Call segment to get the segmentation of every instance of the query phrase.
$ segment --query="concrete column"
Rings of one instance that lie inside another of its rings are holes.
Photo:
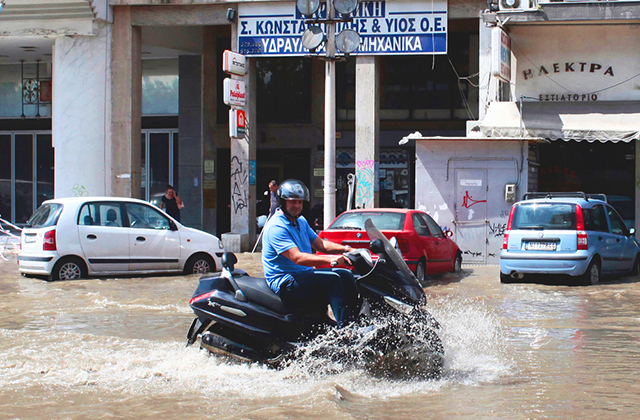
[[[479,27],[479,103],[478,107],[479,111],[478,119],[480,120],[484,118],[490,102],[495,101],[497,97],[498,82],[497,79],[491,76],[491,27],[487,27],[481,20]]]
[[[373,208],[379,206],[379,197],[377,171],[379,156],[379,117],[378,113],[379,107],[379,74],[377,70],[379,59],[375,56],[357,56],[356,61],[356,87],[355,91],[356,99],[355,107],[356,111],[355,128],[356,158],[356,189],[355,206],[361,208]]]
[[[203,229],[203,152],[202,129],[202,61],[200,56],[189,56],[179,56],[179,156],[178,160],[179,168],[179,183],[177,187],[180,195],[185,204],[185,208],[181,210],[181,222],[185,225],[199,229]]]
[[[231,78],[244,80],[246,92],[246,105],[244,109],[246,114],[246,136],[242,139],[230,139],[230,150],[231,160],[230,164],[231,200],[231,232],[221,236],[227,251],[236,252],[251,251],[256,239],[256,216],[255,212],[256,192],[255,178],[256,172],[257,112],[256,59],[246,58],[247,74],[243,77],[235,76]],[[232,23],[232,51],[238,51],[237,38],[237,24]]]
[[[217,215],[217,186],[215,161],[217,161],[217,149],[214,139],[214,134],[216,129],[218,88],[217,72],[222,63],[218,63],[217,38],[214,26],[205,26],[203,31],[202,76],[202,134],[204,167],[203,180],[203,230],[220,236],[216,225]]]
[[[55,176],[55,198],[64,197],[90,195],[104,196],[112,194],[111,151],[111,52],[111,25],[98,22],[94,25],[98,31],[96,36],[56,37],[53,54],[53,99],[52,134],[56,165]]]
[[[141,99],[142,95],[141,50],[141,28],[131,26],[131,6],[115,6],[113,10],[114,21],[113,26],[111,67],[112,71],[112,144],[111,148],[112,164],[111,180],[112,186],[111,193],[115,196],[141,198]]]

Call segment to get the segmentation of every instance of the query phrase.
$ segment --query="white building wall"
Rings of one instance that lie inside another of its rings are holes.
[[[96,36],[57,37],[54,45],[53,62],[53,109],[52,130],[53,144],[55,151],[55,197],[63,197],[87,195],[110,195],[111,147],[111,78],[110,74],[111,52],[111,25],[95,22]]]
[[[637,77],[640,66],[639,30],[636,25],[589,25],[588,29],[581,25],[545,26],[510,26],[509,31],[512,41],[512,50],[517,58],[516,71],[514,101],[522,95],[528,100],[555,101],[640,101]]]
[[[512,203],[504,201],[505,184],[518,184],[517,191],[518,200],[527,191],[528,151],[528,142],[501,140],[496,141],[442,140],[416,140],[416,195],[415,208],[428,212],[443,229],[453,231],[453,238],[461,248],[464,262],[499,264],[499,254],[510,209]]]

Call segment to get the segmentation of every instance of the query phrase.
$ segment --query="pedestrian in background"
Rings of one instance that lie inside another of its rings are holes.
[[[166,209],[165,212],[179,222],[180,222],[180,209],[184,207],[183,201],[180,198],[172,185],[167,186],[166,194],[162,198],[161,209]]]
[[[269,218],[271,218],[274,214],[279,205],[278,202],[277,193],[279,185],[278,184],[275,180],[271,180],[269,184],[270,196],[270,209]]]

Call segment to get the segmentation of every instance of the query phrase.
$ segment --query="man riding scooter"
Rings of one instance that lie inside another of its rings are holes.
[[[352,247],[321,240],[309,225],[307,221],[301,214],[304,201],[309,201],[309,191],[302,181],[290,179],[283,182],[278,188],[277,195],[280,206],[264,227],[262,259],[264,272],[268,285],[287,304],[302,309],[309,304],[324,301],[330,304],[337,323],[340,328],[354,321],[358,314],[359,298],[354,277],[350,270],[338,268],[328,269],[314,269],[315,266],[336,265],[347,265],[351,262],[341,254],[349,251]],[[312,249],[327,254],[339,254],[341,255],[317,255],[312,253]]]

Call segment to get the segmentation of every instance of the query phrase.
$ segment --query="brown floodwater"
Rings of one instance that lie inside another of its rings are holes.
[[[19,276],[14,255],[0,262],[0,419],[272,419],[276,418],[359,419],[487,418],[512,419],[581,418],[636,418],[640,412],[640,389],[637,383],[640,366],[640,280],[635,277],[616,278],[591,287],[499,283],[497,266],[464,266],[462,274],[438,276],[426,286],[429,308],[442,325],[441,335],[446,353],[444,378],[437,380],[394,381],[376,378],[356,369],[321,369],[305,360],[280,370],[234,362],[185,345],[185,335],[194,315],[187,304],[197,284],[198,276],[177,276],[102,278],[54,283]],[[261,275],[260,254],[240,254],[238,266],[255,275]]]

